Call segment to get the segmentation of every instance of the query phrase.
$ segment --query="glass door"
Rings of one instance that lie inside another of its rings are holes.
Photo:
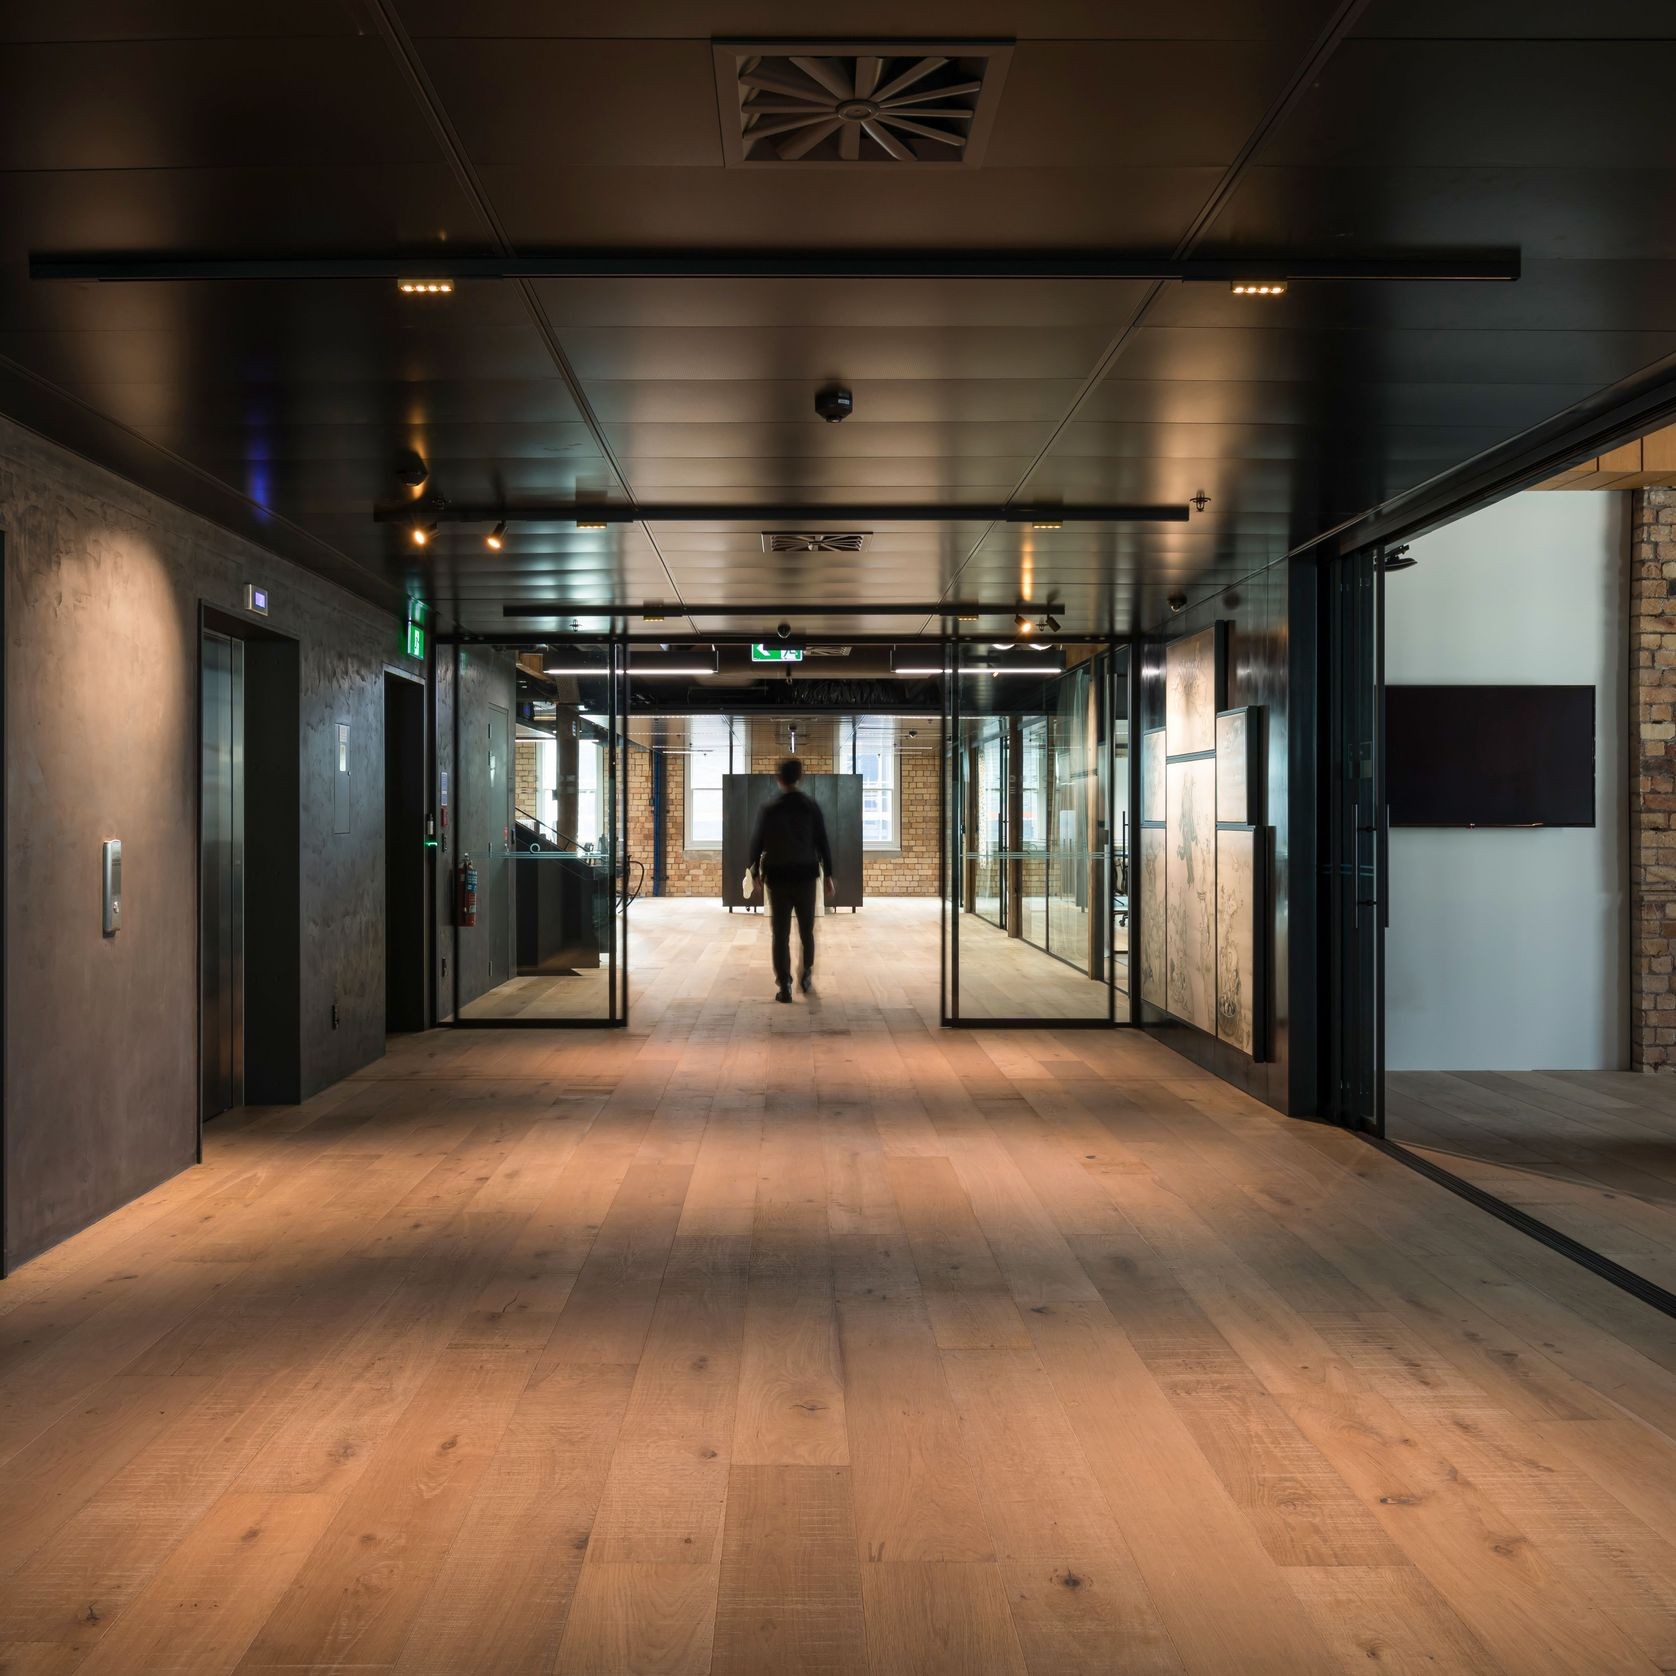
[[[618,640],[456,647],[454,744],[461,854],[453,875],[455,1019],[461,1024],[510,1027],[623,1025],[628,1019],[628,912],[636,863],[627,853],[627,648]]]
[[[1388,823],[1384,790],[1383,707],[1383,576],[1375,549],[1332,560],[1324,581],[1325,725],[1323,729],[1327,900],[1324,972],[1324,1102],[1330,1115],[1346,1125],[1384,1135],[1383,999]]]
[[[943,1022],[951,1024],[1037,1025],[1113,1023],[1115,1006],[1114,772],[1110,650],[1103,644],[1032,649],[953,640],[945,644],[942,809]]]

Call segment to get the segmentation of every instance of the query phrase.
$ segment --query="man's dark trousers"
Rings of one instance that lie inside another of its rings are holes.
[[[789,990],[791,982],[790,935],[792,916],[796,915],[802,952],[802,973],[812,972],[815,955],[815,923],[820,882],[818,876],[785,878],[777,877],[771,869],[765,876],[771,922],[774,977],[779,988]]]

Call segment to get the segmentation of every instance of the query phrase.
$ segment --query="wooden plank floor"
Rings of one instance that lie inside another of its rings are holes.
[[[962,1017],[1106,1018],[1107,1000],[1105,989],[1068,963],[1019,938],[1012,938],[976,914],[962,917],[960,953]],[[754,993],[772,986],[769,924],[765,914],[730,913],[713,898],[641,898],[631,905],[628,917],[629,964],[634,997],[657,993],[656,976],[672,962],[689,958],[694,948],[725,944]],[[840,962],[853,947],[884,946],[903,951],[912,975],[895,987],[936,1023],[940,902],[935,898],[873,898],[856,915],[844,910],[822,916],[817,932],[817,950],[830,929]],[[609,971],[603,967],[564,976],[516,976],[470,1002],[462,1011],[468,1020],[587,1020],[609,1016]],[[1120,969],[1121,981],[1128,979],[1126,954]]]
[[[1676,1335],[1670,1322],[1341,1132],[1279,1119],[1135,1033],[936,1031],[935,956],[882,918],[833,922],[820,996],[787,1009],[765,999],[753,940],[695,934],[647,972],[630,1032],[443,1032],[401,1041],[381,1063],[300,1108],[245,1113],[211,1127],[206,1162],[0,1283],[0,1670],[11,1676],[160,1671],[635,1672],[1306,1676],[1329,1672],[1640,1673],[1676,1670]]]
[[[1667,1289],[1676,1292],[1676,1079],[1630,1072],[1522,1072],[1394,1073],[1387,1079],[1388,1133],[1397,1141]]]

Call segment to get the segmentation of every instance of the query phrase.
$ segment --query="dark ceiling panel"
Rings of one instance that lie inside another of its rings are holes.
[[[711,37],[901,38],[905,16],[900,0],[734,0],[729,5],[702,4],[697,0],[640,0],[633,6],[595,7],[553,4],[551,0],[476,0],[467,8],[454,0],[403,0],[402,13],[415,36],[561,38],[684,38],[707,40]],[[1036,0],[1022,7],[1010,0],[915,0],[911,26],[922,36],[938,38],[1253,40],[1289,36],[1296,39],[1317,28],[1326,9],[1321,0],[1273,0],[1259,8],[1243,0],[1183,0],[1164,8],[1152,0]]]
[[[231,5],[225,0],[77,0],[74,5],[50,6],[19,0],[0,9],[0,42],[37,43],[164,41],[195,37],[346,37],[357,33],[354,11],[341,0],[287,0],[283,6]]]
[[[1601,39],[1662,41],[1676,39],[1676,12],[1666,0],[1524,0],[1511,6],[1504,0],[1374,0],[1358,23],[1356,35],[1371,37],[1570,40]]]
[[[589,381],[586,395],[604,424],[711,422],[758,424],[807,420],[816,388],[807,377],[793,380],[750,382],[726,379]],[[857,426],[873,418],[894,422],[956,423],[962,420],[1058,420],[1081,386],[1081,379],[1012,379],[851,381],[858,417],[845,423]]]
[[[823,381],[936,380],[1078,379],[1094,363],[1113,334],[1109,325],[1075,327],[757,328],[565,328],[559,337],[574,368],[584,381],[803,380],[812,394]]]
[[[515,243],[535,250],[568,246],[874,248],[1030,248],[1099,247],[1168,252],[1221,178],[1217,165],[1136,168],[906,170],[883,181],[859,170],[820,176],[816,191],[803,171],[584,167],[545,147],[520,162],[485,166],[479,171]]]
[[[376,598],[423,590],[445,626],[500,630],[505,600],[781,599],[925,600],[948,590],[1061,599],[1072,628],[1152,626],[1172,588],[1221,590],[1332,524],[1439,476],[1676,355],[1676,217],[1661,213],[1676,145],[1651,45],[1676,33],[1669,4],[1374,0],[1328,58],[1307,60],[1336,0],[1180,0],[961,0],[916,7],[915,31],[1016,40],[984,165],[970,170],[723,167],[711,35],[900,36],[903,9],[887,0],[658,0],[616,9],[521,0],[396,0],[442,108],[407,74],[363,5],[306,0],[287,8],[91,0],[0,14],[0,356],[0,396],[31,423]],[[538,282],[539,323],[521,287],[482,281],[417,307],[385,281],[49,286],[26,279],[28,252],[413,254],[416,268],[496,248],[495,221],[524,250],[589,246],[1173,251],[1225,189],[1194,251],[1343,256],[1514,247],[1526,264],[1515,286],[1297,284],[1276,304],[1249,306],[1218,287],[1097,282]],[[582,533],[571,523],[515,526],[505,551],[488,554],[479,528],[447,525],[423,552],[371,510],[410,495],[396,475],[408,449],[429,461],[425,494],[482,504],[620,494],[609,449],[638,495],[718,506],[789,499],[819,506],[947,503],[947,524],[876,524],[864,552],[838,561],[762,553],[760,518]],[[960,504],[1063,497],[1182,502],[1202,488],[1211,504],[1186,524],[1045,530],[959,518]],[[851,385],[857,412],[838,428],[814,419],[813,391],[831,379]],[[1257,128],[1289,88],[1297,96],[1272,134]]]
[[[1639,41],[1531,41],[1493,39],[1351,40],[1342,46],[1323,80],[1262,154],[1265,165],[1386,167],[1669,168],[1676,163],[1676,126],[1670,122],[1667,78],[1649,72],[1647,46]]]
[[[221,167],[259,168],[352,163],[434,163],[436,150],[417,112],[390,70],[386,51],[376,39],[364,36],[336,39],[231,37],[54,45],[13,44],[0,57],[0,158],[12,170]]]

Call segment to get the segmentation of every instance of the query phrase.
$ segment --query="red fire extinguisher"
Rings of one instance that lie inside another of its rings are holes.
[[[478,872],[468,853],[462,854],[456,870],[456,924],[462,927],[474,927],[477,919]]]

